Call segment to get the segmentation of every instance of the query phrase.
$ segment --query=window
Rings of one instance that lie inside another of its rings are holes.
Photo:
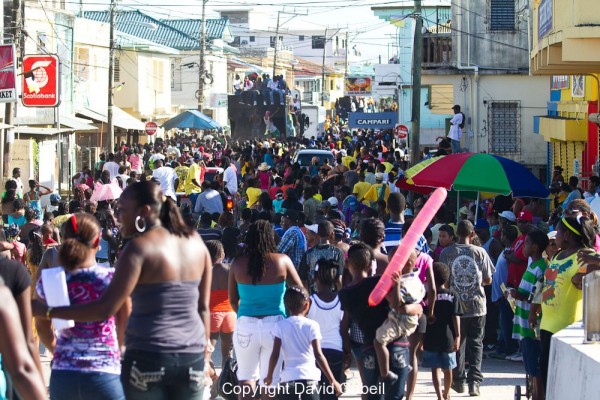
[[[248,24],[249,20],[248,13],[248,11],[228,11],[226,12],[221,12],[221,17],[224,18],[228,18],[230,23],[230,24],[234,25],[235,24]]]
[[[116,82],[120,82],[120,59],[116,57],[115,56],[113,65],[114,81]]]
[[[45,32],[37,32],[37,37],[38,45],[42,51],[43,52],[47,52],[49,49],[48,44],[49,46],[49,40]]]
[[[332,79],[330,79],[330,91],[333,91],[334,89],[334,80]]]
[[[312,36],[312,49],[324,49],[325,45],[325,37],[323,36]]]
[[[240,47],[240,36],[235,36],[233,41],[230,44],[231,46],[236,47]]]
[[[275,46],[275,36],[270,36],[270,47],[274,48]]]
[[[299,41],[304,41],[305,37],[304,35],[299,35],[298,38]]]
[[[488,26],[490,31],[515,31],[516,14],[515,5],[515,0],[489,0],[489,10],[488,19],[489,23]]]
[[[76,47],[74,53],[74,59],[75,75],[76,79],[80,82],[84,82],[89,80],[89,72],[90,68],[89,63],[89,48]]]
[[[488,111],[489,135],[489,152],[493,154],[508,155],[516,156],[520,155],[520,135],[521,131],[520,120],[520,101],[493,101],[489,103]]]
[[[171,89],[175,91],[181,91],[182,77],[181,62],[181,58],[175,58],[171,60]]]
[[[249,42],[255,42],[255,36],[249,36]]]

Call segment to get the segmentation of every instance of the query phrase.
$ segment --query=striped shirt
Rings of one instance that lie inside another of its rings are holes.
[[[530,304],[528,301],[520,300],[516,300],[516,304],[513,325],[513,331],[512,335],[513,339],[535,338],[535,333],[529,326],[528,320],[529,316]],[[544,273],[547,266],[546,261],[541,257],[540,259],[530,264],[527,268],[518,287],[517,292],[521,295],[528,297],[534,290],[535,285],[538,280],[543,279]]]
[[[385,249],[386,254],[390,254],[393,249],[399,246],[402,236],[402,231],[403,223],[399,222],[388,221],[385,225],[385,234],[383,246]],[[430,249],[426,239],[422,234],[418,241],[416,246],[415,246],[417,250],[425,253],[429,253]]]

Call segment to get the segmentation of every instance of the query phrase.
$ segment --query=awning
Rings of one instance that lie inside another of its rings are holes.
[[[74,116],[60,115],[60,122],[61,126],[65,126],[66,127],[71,128],[76,131],[96,131],[99,129],[95,126],[90,124],[92,121],[75,117]]]
[[[25,125],[21,125],[19,126],[15,126],[15,135],[22,134],[33,135],[50,136],[55,135],[60,133],[73,132],[73,129],[67,129],[47,128],[33,127]]]
[[[220,130],[222,129],[221,125],[206,115],[197,110],[188,110],[172,118],[164,123],[162,127],[168,130],[175,128],[186,129],[197,129],[208,130],[215,129]]]
[[[136,118],[116,106],[113,106],[113,124],[117,127],[128,130],[144,130],[146,125]],[[79,114],[96,121],[107,123],[108,121],[106,111],[98,111],[87,107],[83,107],[75,110],[75,114]]]

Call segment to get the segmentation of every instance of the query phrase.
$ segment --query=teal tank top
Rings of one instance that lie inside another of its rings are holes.
[[[250,317],[280,315],[285,316],[285,308],[283,300],[286,288],[284,282],[272,284],[263,284],[257,285],[237,283],[240,300],[237,317],[246,316]]]

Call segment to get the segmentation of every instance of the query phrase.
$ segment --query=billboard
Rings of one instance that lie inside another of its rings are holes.
[[[25,107],[57,107],[60,103],[59,60],[57,55],[28,55],[23,58],[22,74],[23,78],[23,89],[22,102]]]
[[[345,77],[345,95],[358,95],[367,96],[371,95],[372,89],[372,81],[370,77],[352,77]]]
[[[12,43],[5,45],[0,45],[0,103],[8,103],[17,101],[16,82],[15,46]]]
[[[349,114],[349,129],[394,129],[398,122],[398,114],[395,112],[367,113],[354,112]]]

